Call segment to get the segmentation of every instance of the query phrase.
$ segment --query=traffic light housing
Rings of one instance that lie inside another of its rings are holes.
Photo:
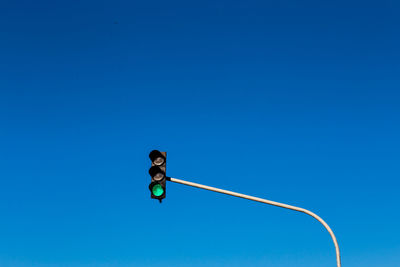
[[[151,182],[149,187],[151,194],[151,198],[158,199],[160,202],[165,198],[166,194],[166,152],[161,152],[157,150],[150,151],[149,157],[152,163],[150,168],[149,173],[151,177]]]

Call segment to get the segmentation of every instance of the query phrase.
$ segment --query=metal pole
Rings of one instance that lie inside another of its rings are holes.
[[[341,263],[339,246],[335,236],[332,230],[324,220],[314,213],[308,210],[302,208],[281,203],[260,198],[247,195],[234,192],[213,187],[203,185],[196,183],[186,181],[174,178],[168,178],[168,180],[172,182],[181,184],[198,188],[216,192],[233,196],[246,199],[263,203],[275,206],[292,210],[300,212],[307,214],[311,216],[317,220],[324,226],[331,236],[336,250],[336,255],[337,267],[341,267]]]

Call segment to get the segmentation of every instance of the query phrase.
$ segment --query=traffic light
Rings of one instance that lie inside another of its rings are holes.
[[[157,150],[150,151],[149,157],[152,162],[150,170],[149,168],[149,173],[151,177],[151,182],[149,186],[151,193],[151,198],[158,199],[160,202],[165,198],[166,194],[166,152],[161,152]]]

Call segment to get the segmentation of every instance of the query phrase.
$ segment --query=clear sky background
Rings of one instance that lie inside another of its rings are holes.
[[[167,175],[253,195],[310,209],[326,220],[335,232],[341,247],[343,266],[361,267],[400,267],[400,180],[400,6],[399,1],[40,1],[21,1],[1,0],[0,5],[0,267],[96,266],[105,267],[146,266],[150,267],[173,266],[181,267],[230,266],[323,267],[336,266],[334,247],[329,235],[317,221],[303,214],[171,183],[167,184],[167,197],[163,203],[150,199],[148,169],[150,165],[148,154],[153,148],[168,152]]]

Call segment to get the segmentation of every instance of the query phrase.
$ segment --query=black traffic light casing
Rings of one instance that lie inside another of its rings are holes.
[[[166,194],[166,178],[167,180],[166,173],[166,152],[161,152],[157,150],[150,151],[149,157],[151,161],[151,168],[149,169],[149,173],[151,177],[151,182],[149,187],[151,194],[151,198],[158,199],[160,202],[165,198]]]

